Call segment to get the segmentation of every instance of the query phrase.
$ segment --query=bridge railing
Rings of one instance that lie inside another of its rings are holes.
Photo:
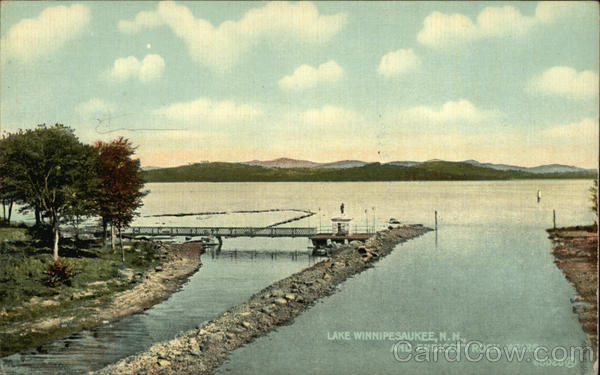
[[[375,233],[377,230],[375,226],[357,225],[355,225],[350,228],[351,229],[351,233],[366,233],[368,234]],[[318,228],[318,233],[321,234],[329,234],[333,233],[333,228],[330,226],[322,226]]]
[[[309,237],[317,234],[317,228],[311,227],[278,227],[266,228],[244,227],[145,227],[141,226],[139,227],[131,227],[126,230],[124,234],[133,235],[159,235],[182,236],[209,236],[232,237]]]

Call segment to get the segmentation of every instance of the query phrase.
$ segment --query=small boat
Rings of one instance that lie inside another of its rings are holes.
[[[388,223],[392,225],[396,225],[401,224],[401,222],[394,218],[390,218]]]
[[[174,240],[173,236],[161,235],[155,235],[157,236],[152,236],[153,239],[159,241],[172,241]]]
[[[314,256],[327,256],[328,254],[327,249],[325,248],[314,248],[312,254]]]
[[[216,246],[219,244],[218,243],[215,239],[211,237],[197,236],[186,236],[185,239],[186,242],[199,242],[206,246]]]
[[[541,190],[537,190],[537,202],[539,203],[541,199],[542,195]]]
[[[220,244],[212,237],[203,237],[199,240],[205,245],[208,246],[217,246]]]

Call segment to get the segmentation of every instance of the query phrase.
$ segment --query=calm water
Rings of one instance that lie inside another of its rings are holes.
[[[581,345],[585,337],[570,306],[573,289],[554,265],[544,229],[552,225],[552,210],[556,209],[558,226],[592,222],[592,217],[587,208],[589,181],[566,181],[310,183],[195,183],[149,184],[150,193],[145,199],[142,216],[164,213],[277,209],[310,209],[318,215],[287,225],[302,226],[325,226],[343,202],[355,225],[381,228],[391,216],[403,222],[434,225],[434,210],[438,211],[439,231],[406,243],[371,269],[343,283],[339,292],[299,316],[291,326],[286,326],[234,352],[220,370],[224,373],[244,374],[355,373],[499,373],[581,373],[581,363],[575,363],[573,368],[537,367],[530,363],[508,363],[503,359],[498,362],[448,363],[442,359],[434,363],[399,362],[394,359],[391,340],[332,339],[335,332],[373,331],[455,333],[463,339],[498,345]],[[304,253],[296,258],[294,251],[306,251],[307,239],[225,239],[223,252],[218,259],[204,254],[202,268],[181,291],[159,305],[114,324],[44,346],[41,354],[35,351],[2,359],[5,371],[28,373],[34,368],[43,373],[63,373],[97,368],[204,322],[277,279],[282,278],[314,261]],[[139,218],[174,225],[197,225],[204,220],[214,220],[221,225],[237,226],[270,223],[297,216],[296,211],[249,215],[237,214],[179,218]],[[544,195],[540,203],[535,202],[538,188]]]
[[[552,209],[556,208],[558,225],[570,225],[591,222],[592,218],[587,209],[587,181],[536,182],[392,184],[376,191],[373,195],[394,197],[392,208],[376,207],[377,211],[397,209],[395,215],[431,224],[431,213],[437,208],[441,219],[439,231],[401,245],[373,268],[343,283],[337,293],[298,317],[292,325],[283,327],[233,352],[217,373],[222,374],[459,374],[570,374],[591,373],[590,363],[577,361],[557,363],[532,361],[534,347],[545,346],[549,352],[558,346],[582,346],[585,338],[568,299],[574,296],[574,291],[553,263],[545,228],[552,225]],[[399,336],[413,332],[431,332],[436,339],[445,334],[453,344],[452,335],[469,342],[473,340],[485,344],[529,349],[524,362],[508,361],[505,356],[497,360],[496,351],[490,352],[490,360],[470,361],[448,362],[441,353],[436,361],[431,354],[429,361],[403,360],[417,354],[410,349],[430,341],[426,338],[409,338],[405,351],[393,351],[395,340],[377,338],[369,340],[360,335],[364,332],[396,332]],[[535,199],[536,188],[542,189],[543,197],[539,205]],[[556,358],[563,358],[560,349]]]
[[[313,263],[315,259],[307,253],[288,253],[264,251],[246,251],[224,250],[217,255],[211,251],[202,256],[203,266],[180,291],[174,294],[167,300],[141,313],[127,317],[117,322],[81,332],[66,338],[2,359],[0,368],[8,373],[29,374],[43,374],[82,373],[101,368],[124,357],[146,349],[156,342],[170,339],[179,333],[204,324],[232,306],[242,302],[256,292],[272,283]]]

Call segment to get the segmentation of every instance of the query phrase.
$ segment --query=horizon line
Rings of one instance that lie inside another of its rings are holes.
[[[596,165],[593,167],[581,166],[570,164],[566,164],[555,162],[533,165],[523,165],[500,162],[483,162],[476,159],[448,160],[436,158],[424,160],[401,160],[379,161],[372,161],[356,159],[342,159],[331,161],[319,162],[306,159],[296,159],[285,156],[269,159],[254,159],[245,161],[217,160],[202,160],[192,161],[182,164],[169,166],[149,165],[141,165],[142,168],[152,167],[157,168],[172,168],[196,164],[217,163],[248,164],[246,163],[259,162],[263,163],[268,162],[274,162],[280,160],[286,160],[312,163],[320,165],[326,164],[330,164],[347,161],[356,161],[371,164],[377,163],[386,164],[396,162],[409,162],[422,163],[434,161],[440,161],[456,163],[460,163],[470,161],[474,161],[482,164],[503,165],[524,168],[533,168],[552,165],[556,165],[572,167],[583,169],[589,169],[600,170],[600,165]]]

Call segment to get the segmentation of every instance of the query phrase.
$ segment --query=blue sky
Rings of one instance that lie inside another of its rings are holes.
[[[9,1],[1,4],[0,121],[3,132],[58,122],[71,126],[83,141],[106,140],[122,135],[135,142],[143,165],[171,166],[200,161],[239,161],[288,157],[324,162],[345,159],[373,161],[447,159],[530,165],[557,163],[596,168],[598,157],[598,11],[596,3],[510,2],[354,2],[280,3],[224,2],[42,2]]]

